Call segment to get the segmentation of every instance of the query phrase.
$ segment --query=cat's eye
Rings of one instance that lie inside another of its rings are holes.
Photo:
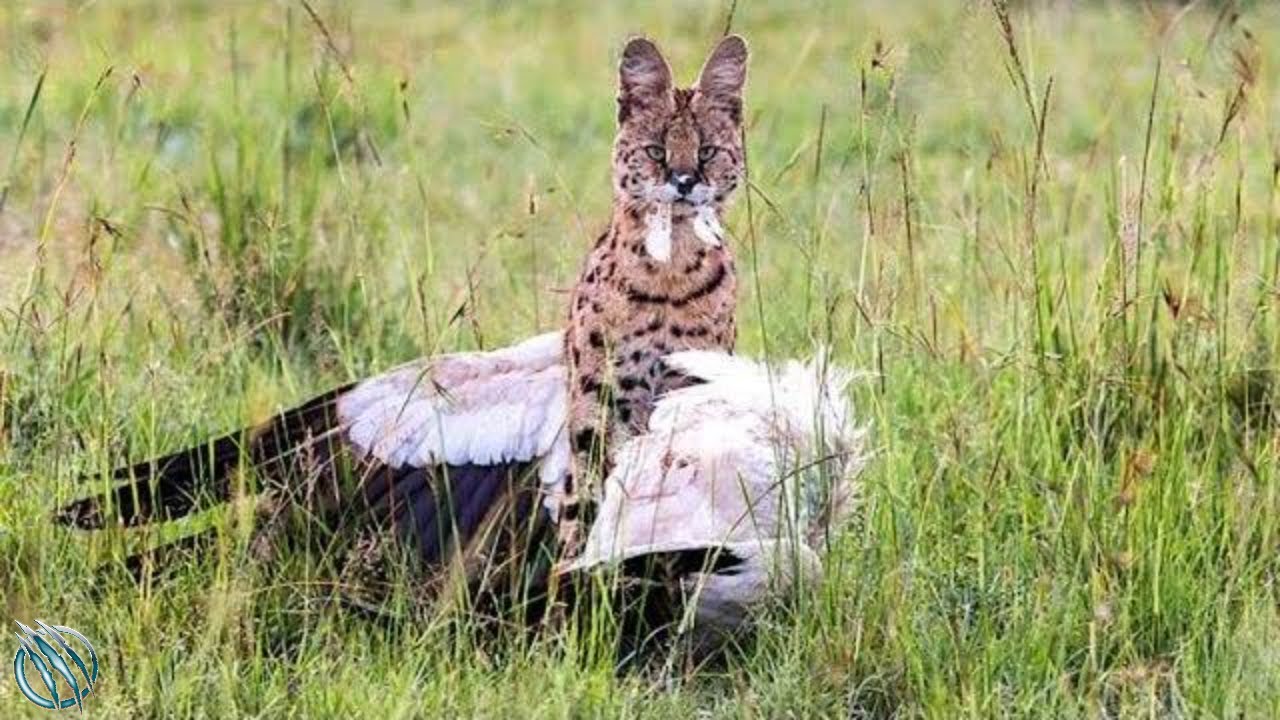
[[[707,145],[699,147],[698,156],[699,161],[704,162],[710,161],[717,154],[718,150],[717,146]]]
[[[654,144],[656,145],[650,145],[645,148],[647,155],[653,160],[659,162],[665,161],[666,157],[666,150],[664,146]]]

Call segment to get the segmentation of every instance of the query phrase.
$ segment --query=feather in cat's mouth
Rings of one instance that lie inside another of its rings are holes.
[[[677,215],[675,209],[680,202],[654,204],[645,218],[646,227],[644,243],[647,253],[657,261],[666,262],[670,260],[672,251],[672,242],[673,220],[683,221],[691,219],[693,232],[698,241],[709,247],[719,247],[723,241],[723,229],[714,205],[708,204],[693,205],[685,202],[684,207],[692,208],[692,214],[681,213]]]

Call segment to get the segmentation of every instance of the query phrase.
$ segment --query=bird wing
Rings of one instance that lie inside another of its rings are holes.
[[[374,605],[395,582],[386,576],[383,550],[397,543],[412,548],[424,567],[461,567],[463,574],[436,573],[434,583],[460,579],[473,589],[539,582],[536,577],[523,575],[520,569],[545,548],[546,532],[569,467],[569,447],[564,428],[567,411],[567,370],[562,361],[563,334],[550,333],[492,352],[451,354],[411,363],[357,384],[336,400],[338,430],[345,446],[367,469],[361,480],[356,542],[343,571],[344,586],[365,589]],[[459,559],[442,566],[446,558]]]
[[[56,511],[58,521],[85,529],[148,524],[186,516],[231,499],[243,484],[235,481],[240,468],[253,468],[263,482],[253,546],[272,554],[289,517],[302,515],[341,535],[356,534],[361,552],[347,552],[350,564],[367,559],[371,567],[386,569],[383,551],[411,547],[426,569],[436,567],[455,550],[466,552],[482,544],[491,553],[535,543],[569,467],[569,447],[563,428],[566,411],[566,370],[562,362],[562,333],[549,333],[494,351],[456,353],[420,360],[322,395],[260,423],[174,453],[113,471],[106,491],[75,500]],[[166,565],[169,554],[197,552],[209,543],[209,532],[128,557],[124,565],[136,574]]]
[[[510,347],[488,352],[454,354],[416,361],[355,385],[337,400],[337,416],[345,441],[361,459],[373,459],[393,469],[439,465],[484,466],[540,461],[539,475],[548,487],[561,482],[568,467],[568,446],[564,431],[567,403],[567,385],[562,332],[543,334]]]

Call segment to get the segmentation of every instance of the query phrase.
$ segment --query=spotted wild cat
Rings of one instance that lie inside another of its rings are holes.
[[[567,487],[560,534],[565,554],[572,555],[577,543],[580,503],[594,495],[592,478],[602,476],[609,446],[644,429],[656,397],[681,383],[659,360],[671,351],[698,349],[732,350],[735,340],[736,280],[732,252],[725,242],[722,221],[724,207],[745,176],[742,141],[743,95],[748,53],[742,38],[728,35],[715,47],[692,88],[676,88],[668,65],[653,42],[639,37],[626,44],[619,68],[618,129],[613,151],[613,202],[611,224],[590,253],[572,294],[566,340],[570,387],[569,432],[573,450],[572,481]]]

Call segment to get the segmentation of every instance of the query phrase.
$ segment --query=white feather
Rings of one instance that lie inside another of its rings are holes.
[[[670,260],[672,252],[672,209],[670,204],[664,203],[655,203],[646,217],[646,230],[644,240],[644,245],[647,253],[656,260],[664,263]]]
[[[433,464],[488,464],[532,460],[547,455],[558,442],[565,442],[562,430],[567,405],[565,368],[562,363],[563,334],[551,332],[502,350],[447,355],[411,363],[360,383],[338,400],[338,418],[350,444],[363,456],[371,456],[395,468],[406,466],[424,467]]]
[[[722,243],[723,230],[715,208],[709,205],[701,205],[697,209],[693,219],[693,230],[696,237],[707,246],[714,247],[719,247]]]
[[[625,443],[614,457],[614,469],[606,480],[604,498],[583,550],[563,571],[585,570],[652,553],[688,549],[725,549],[747,562],[738,581],[716,575],[701,577],[711,590],[696,612],[709,622],[743,617],[737,605],[759,601],[767,580],[777,577],[762,558],[775,558],[782,552],[804,556],[805,577],[821,576],[816,550],[828,527],[848,514],[856,480],[864,464],[864,430],[853,422],[852,410],[844,395],[853,373],[830,367],[821,357],[809,363],[789,362],[775,368],[722,353],[699,351],[667,356],[666,363],[704,382],[663,395],[656,405],[646,433]]]

